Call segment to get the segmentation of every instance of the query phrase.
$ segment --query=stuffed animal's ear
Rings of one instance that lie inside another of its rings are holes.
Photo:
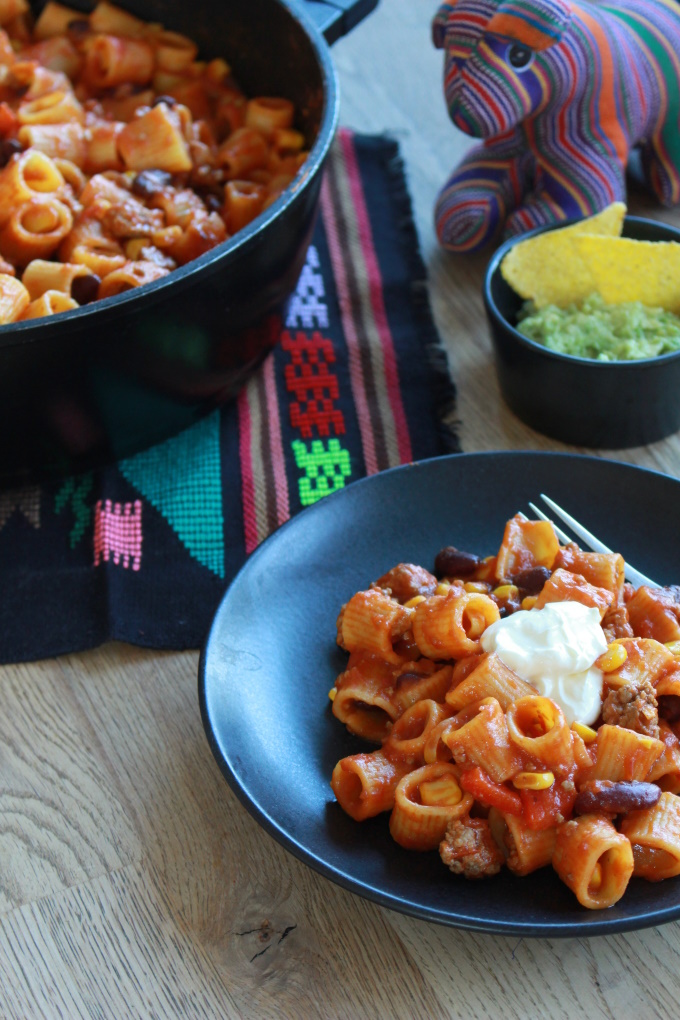
[[[501,3],[497,11],[485,26],[485,32],[512,39],[536,51],[544,50],[558,42],[569,25],[572,17],[572,10],[569,0],[507,0]]]
[[[446,29],[448,20],[455,6],[454,2],[446,2],[441,4],[432,21],[432,38],[434,45],[437,49],[441,49],[445,48]]]

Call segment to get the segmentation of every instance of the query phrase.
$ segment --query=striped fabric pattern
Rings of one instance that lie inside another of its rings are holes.
[[[625,169],[632,149],[639,146],[647,185],[664,205],[680,202],[680,4],[675,0],[621,0],[616,5],[558,0],[459,0],[443,5],[433,21],[433,42],[445,50],[444,91],[449,113],[458,128],[485,141],[469,151],[441,190],[434,213],[441,245],[452,251],[471,251],[497,239],[503,228],[508,235],[562,220],[587,216],[626,196]]]

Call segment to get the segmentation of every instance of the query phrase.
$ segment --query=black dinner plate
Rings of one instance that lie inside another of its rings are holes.
[[[199,666],[199,698],[203,721],[213,754],[231,787],[254,818],[290,852],[334,882],[382,905],[425,920],[486,932],[550,937],[607,934],[655,925],[680,917],[680,879],[651,884],[634,878],[620,903],[602,912],[583,909],[549,867],[522,879],[504,871],[494,878],[474,883],[449,873],[435,853],[408,852],[389,836],[387,814],[358,824],[338,808],[328,782],[339,758],[372,747],[350,735],[331,713],[328,692],[348,657],[335,644],[335,620],[343,602],[401,560],[432,567],[435,553],[447,543],[485,555],[498,550],[506,520],[545,492],[647,575],[664,584],[680,582],[680,482],[661,474],[612,461],[567,454],[513,452],[456,455],[415,463],[359,481],[307,509],[272,535],[250,558],[230,586],[216,614]]]

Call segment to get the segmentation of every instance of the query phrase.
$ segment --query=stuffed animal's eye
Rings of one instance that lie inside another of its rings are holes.
[[[511,66],[517,70],[523,70],[527,68],[533,60],[534,54],[533,50],[529,47],[520,43],[512,43],[508,48],[506,56]]]

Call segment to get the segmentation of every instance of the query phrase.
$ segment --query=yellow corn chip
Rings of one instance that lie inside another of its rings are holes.
[[[601,235],[607,238],[620,238],[626,207],[623,203],[613,203],[596,215],[567,226],[546,232],[518,243],[510,250],[501,263],[501,272],[505,280],[523,299],[532,299],[539,308],[547,304],[555,304],[562,307],[581,300],[597,288],[591,268],[577,260],[575,240],[582,235]]]
[[[659,307],[680,315],[680,242],[652,242],[621,238],[611,238],[583,235],[574,239],[576,256],[594,282],[590,292],[597,291],[606,303],[615,304],[637,301],[649,307]]]

